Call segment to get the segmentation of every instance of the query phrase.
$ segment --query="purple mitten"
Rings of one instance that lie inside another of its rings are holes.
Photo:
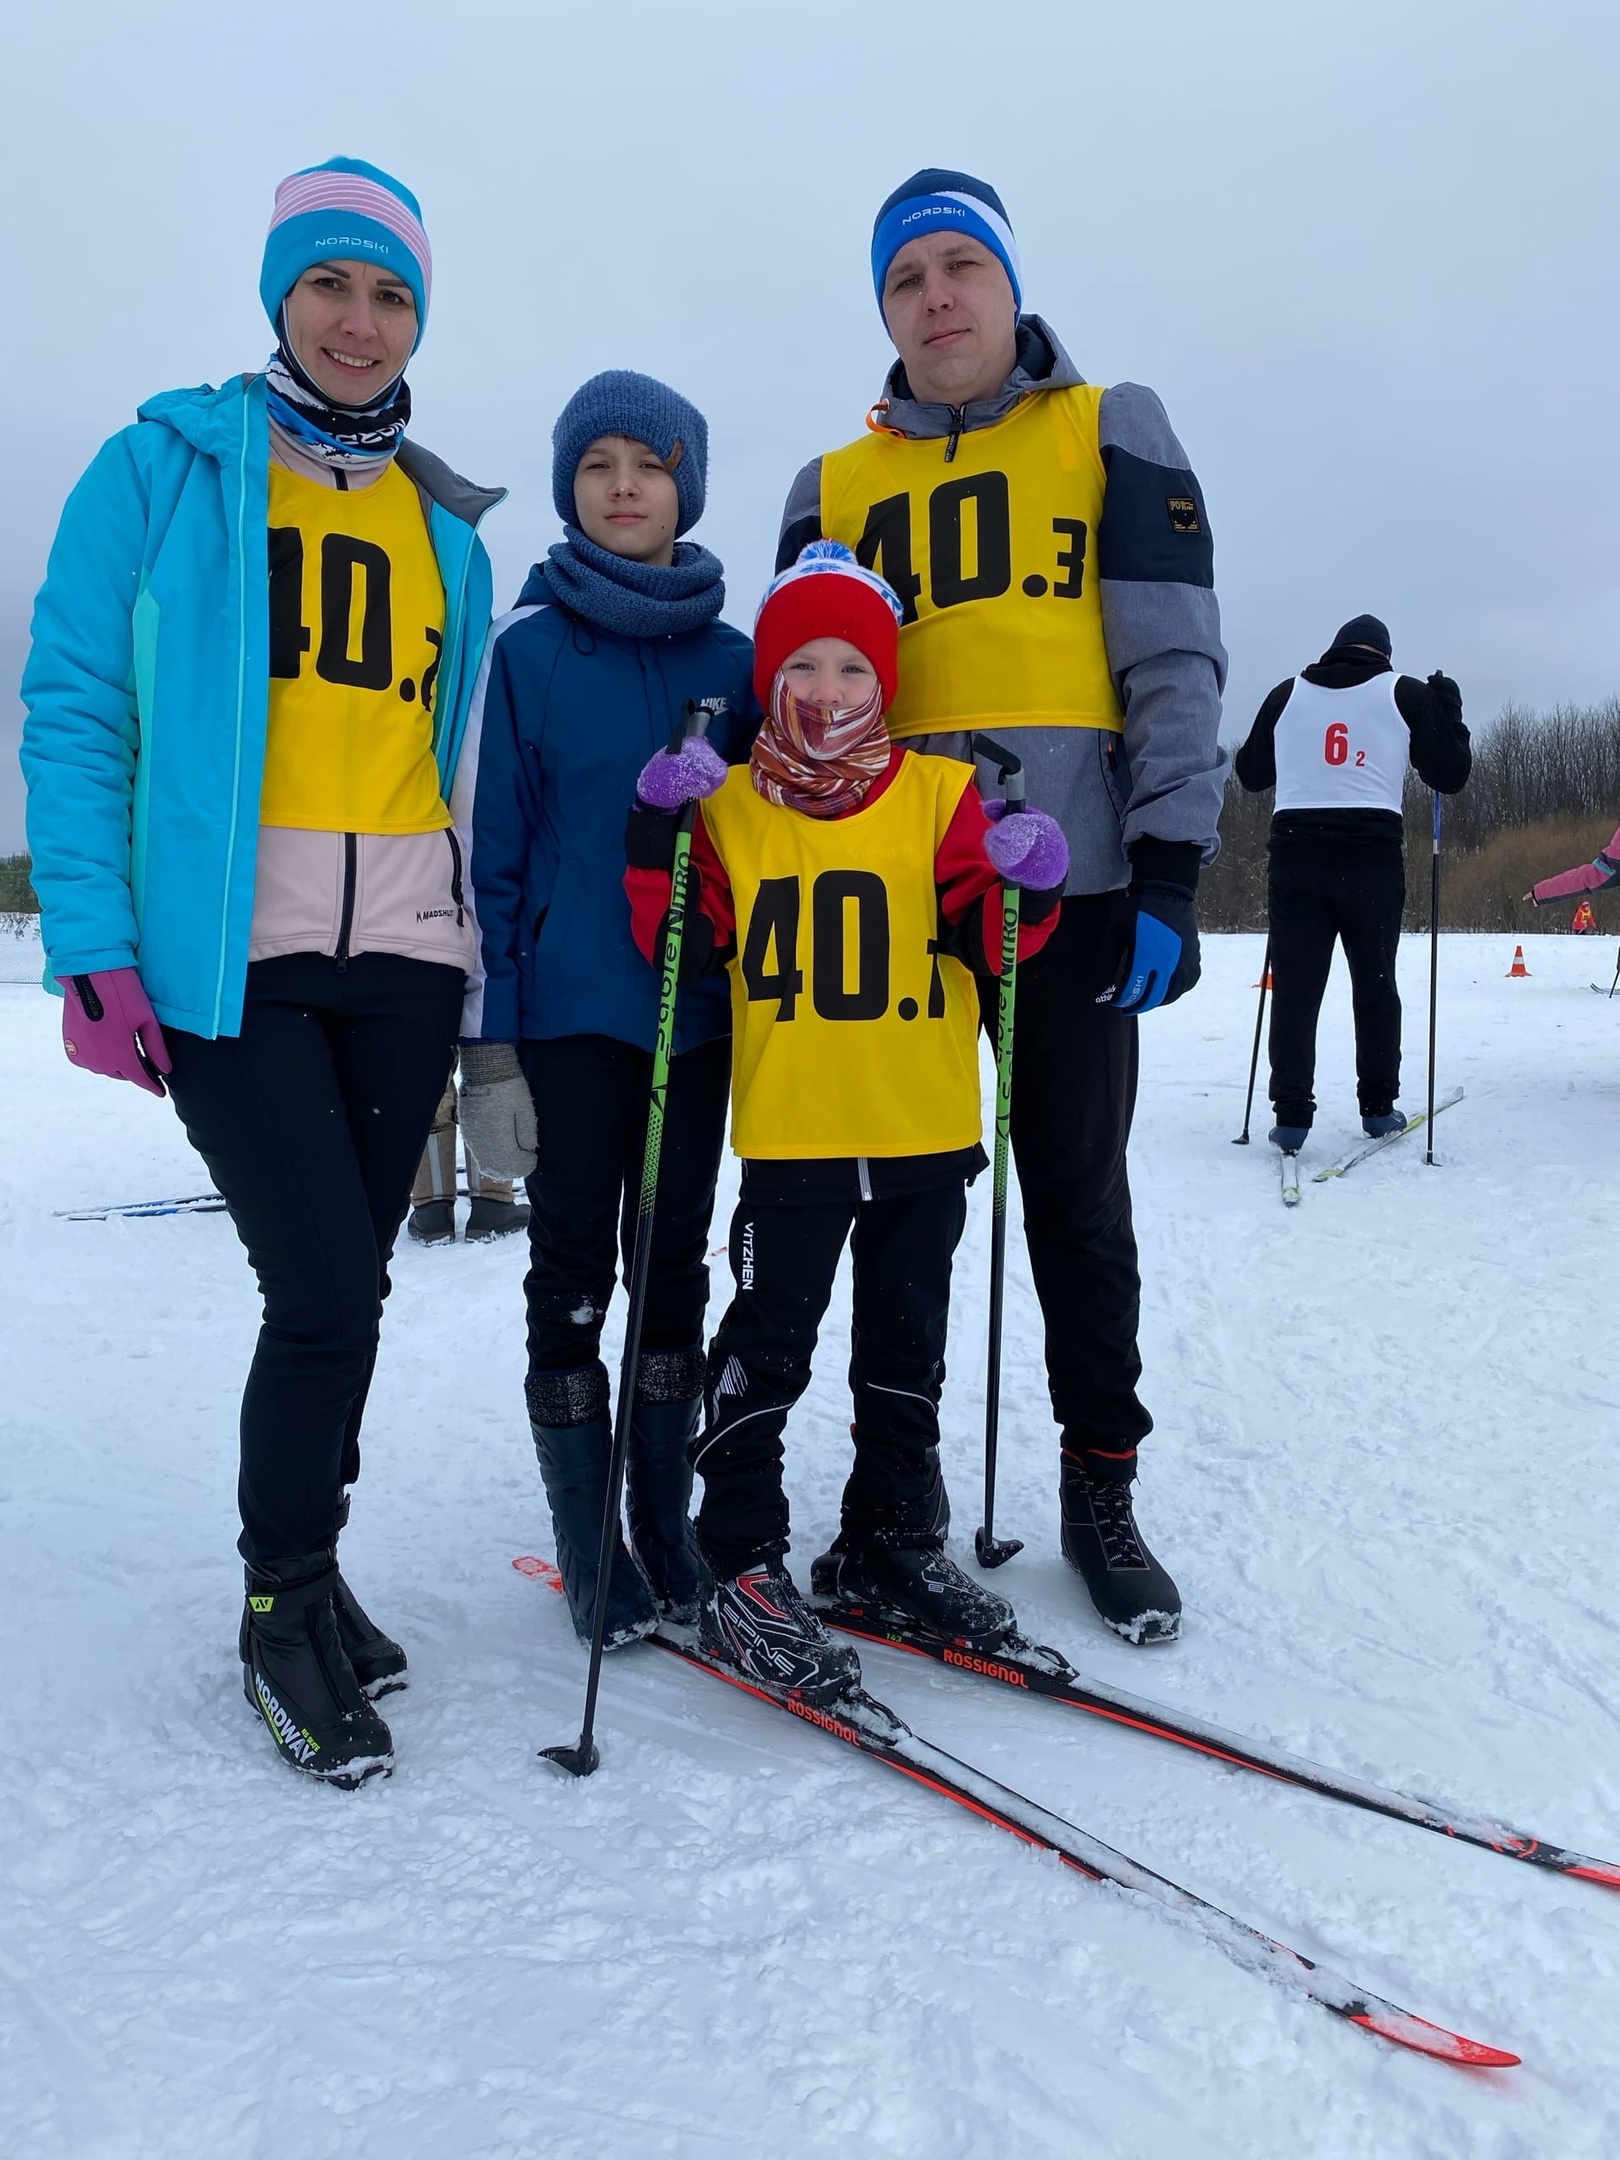
[[[1004,816],[1005,804],[998,799],[985,803],[986,814],[993,820],[984,841],[986,855],[1003,881],[1038,893],[1059,889],[1066,881],[1069,865],[1069,849],[1060,825],[1048,814],[1032,808]]]
[[[67,1058],[83,1069],[107,1077],[126,1080],[162,1098],[166,1092],[159,1075],[171,1071],[171,1060],[160,1028],[134,966],[70,977],[60,982],[64,994],[63,1041]]]
[[[648,807],[673,813],[690,801],[704,800],[716,793],[725,782],[729,768],[717,751],[701,736],[687,736],[677,751],[661,750],[648,761],[637,780],[637,800]]]

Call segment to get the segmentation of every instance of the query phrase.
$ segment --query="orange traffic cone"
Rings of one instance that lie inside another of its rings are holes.
[[[1257,989],[1263,989],[1269,992],[1274,990],[1274,983],[1272,970],[1268,968],[1264,972],[1263,977],[1250,987]]]
[[[1508,979],[1529,978],[1530,972],[1525,964],[1522,944],[1516,944],[1512,965],[1508,973]]]

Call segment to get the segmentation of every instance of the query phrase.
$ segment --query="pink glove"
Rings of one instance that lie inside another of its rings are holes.
[[[68,1059],[83,1069],[111,1078],[131,1081],[146,1091],[162,1098],[166,1093],[160,1075],[171,1071],[171,1060],[160,1028],[134,966],[64,979],[63,1043]]]
[[[724,785],[730,770],[717,751],[701,736],[684,737],[677,751],[659,750],[643,768],[637,782],[637,800],[647,808],[668,812],[679,811],[687,801],[708,799]]]

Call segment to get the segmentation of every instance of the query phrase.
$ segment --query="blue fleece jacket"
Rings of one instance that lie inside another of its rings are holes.
[[[100,450],[66,503],[35,608],[32,651],[23,676],[23,767],[29,790],[27,826],[50,978],[135,965],[160,1021],[210,1038],[239,1030],[253,911],[259,807],[268,715],[268,427],[263,376],[159,395]],[[398,460],[421,494],[446,593],[445,643],[435,703],[434,751],[448,801],[489,624],[492,575],[475,527],[503,491],[474,489],[430,454],[405,444]]]
[[[659,982],[633,942],[623,883],[625,821],[640,770],[654,751],[665,746],[692,698],[716,711],[708,738],[730,763],[746,759],[760,717],[751,686],[752,642],[721,621],[679,635],[630,638],[606,632],[553,603],[537,567],[513,612],[496,625],[470,724],[476,762],[470,883],[480,932],[483,983],[468,999],[466,1035],[494,1042],[598,1034],[652,1050]],[[728,985],[717,979],[682,987],[677,1009],[676,1051],[729,1033]]]

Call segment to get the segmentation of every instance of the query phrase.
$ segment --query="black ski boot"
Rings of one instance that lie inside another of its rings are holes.
[[[371,1701],[408,1686],[406,1654],[402,1646],[374,1624],[339,1572],[333,1585],[332,1602],[340,1642],[365,1693]],[[352,1495],[345,1489],[340,1496],[336,1521],[338,1535],[348,1526]],[[245,1632],[242,1654],[246,1659]]]
[[[709,1582],[701,1605],[700,1638],[704,1649],[748,1677],[780,1693],[791,1694],[813,1704],[827,1704],[860,1688],[859,1658],[854,1648],[836,1643],[803,1600],[780,1558],[729,1578]]]
[[[355,1789],[370,1777],[392,1773],[394,1749],[388,1727],[364,1695],[339,1639],[332,1599],[338,1577],[333,1553],[326,1551],[291,1559],[250,1564],[246,1571],[246,1604],[242,1634],[244,1695],[262,1716],[283,1760],[293,1769],[345,1790]]]
[[[576,1636],[587,1643],[591,1639],[598,1579],[598,1563],[612,1449],[612,1432],[607,1413],[608,1385],[605,1369],[599,1364],[566,1372],[531,1374],[525,1386],[531,1426],[552,1517],[558,1566]],[[659,1616],[648,1583],[620,1537],[617,1542],[609,1589],[604,1645],[608,1650],[642,1638],[656,1626]]]
[[[879,1540],[858,1543],[842,1531],[830,1549],[811,1564],[812,1594],[868,1624],[917,1626],[974,1650],[992,1651],[1017,1632],[1016,1617],[1010,1603],[966,1575],[939,1546],[894,1546]]]
[[[1136,1646],[1172,1640],[1180,1633],[1181,1598],[1173,1580],[1144,1543],[1134,1519],[1131,1496],[1132,1475],[1123,1478],[1091,1476],[1080,1459],[1064,1449],[1060,1471],[1061,1541],[1064,1558],[1081,1574],[1097,1612],[1109,1627]]]
[[[465,1241],[477,1242],[490,1241],[526,1229],[530,1219],[530,1208],[525,1204],[475,1193],[471,1199],[468,1222],[464,1234]]]
[[[407,1233],[413,1241],[426,1244],[454,1241],[456,1233],[455,1222],[455,1203],[453,1199],[427,1201],[412,1208],[407,1224]]]
[[[682,1626],[696,1624],[700,1597],[698,1556],[688,1510],[694,1476],[687,1452],[700,1420],[706,1363],[702,1348],[683,1351],[646,1351],[639,1358],[627,1460],[627,1511],[632,1551],[647,1576],[662,1617]]]

